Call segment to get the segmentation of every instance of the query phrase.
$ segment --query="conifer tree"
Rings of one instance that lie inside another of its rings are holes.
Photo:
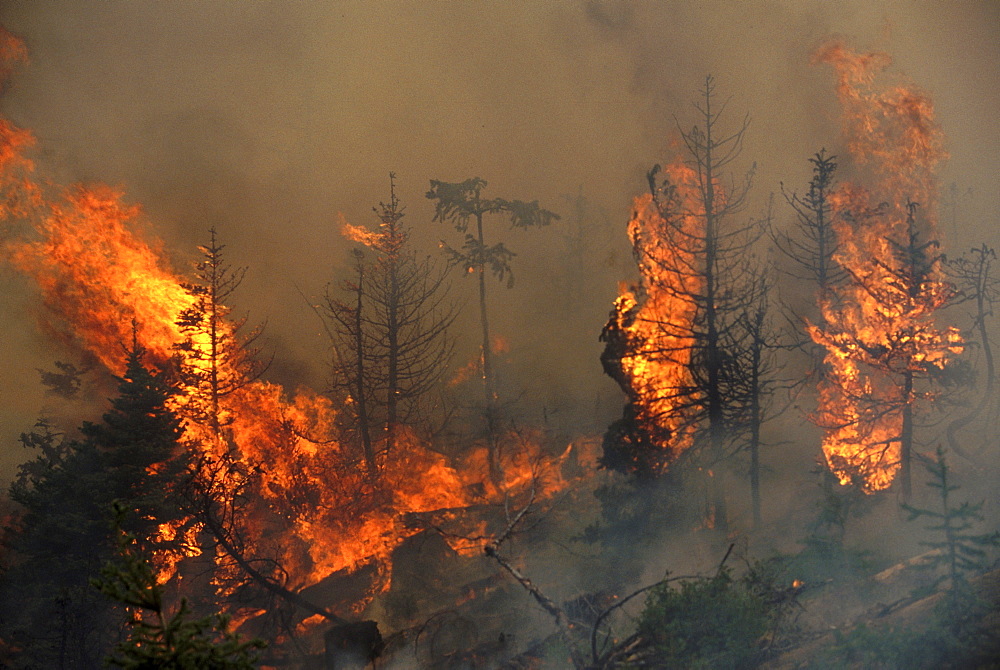
[[[117,558],[105,564],[99,576],[91,582],[101,593],[129,608],[129,638],[119,643],[105,661],[108,665],[130,670],[253,670],[256,650],[265,646],[261,640],[243,641],[228,629],[229,618],[224,615],[214,615],[194,620],[186,599],[182,598],[177,607],[171,612],[166,605],[162,586],[158,583],[151,565],[138,549],[137,538],[124,530],[125,509],[118,503],[114,504]]]
[[[167,404],[174,390],[143,363],[143,350],[134,342],[126,354],[126,369],[119,381],[118,395],[99,423],[84,422],[79,440],[67,440],[42,421],[33,432],[21,436],[23,445],[40,451],[37,457],[21,466],[9,494],[22,508],[7,531],[12,561],[0,588],[4,639],[23,651],[14,665],[36,663],[45,667],[97,667],[116,628],[116,616],[87,584],[113,552],[110,517],[113,501],[119,501],[130,510],[123,522],[148,550],[165,551],[177,549],[173,544],[159,541],[155,534],[160,523],[176,522],[183,517],[177,492],[186,465],[179,421]]]
[[[477,275],[481,333],[480,357],[489,444],[490,472],[495,482],[500,480],[499,452],[499,406],[495,373],[492,358],[492,346],[487,305],[486,272],[488,267],[491,274],[509,288],[513,287],[514,279],[511,264],[514,254],[503,242],[487,244],[484,223],[487,215],[499,215],[507,219],[514,228],[527,228],[545,226],[560,218],[557,214],[541,207],[537,200],[530,202],[483,197],[483,192],[487,185],[486,180],[476,177],[457,183],[431,180],[427,198],[435,201],[435,221],[451,223],[465,237],[462,247],[458,249],[442,243],[451,264],[462,267],[467,273]],[[468,230],[474,222],[474,234]]]
[[[345,236],[364,245],[375,258],[368,258],[362,249],[354,249],[354,275],[336,291],[327,288],[323,313],[335,350],[334,389],[350,400],[346,404],[361,442],[367,469],[372,477],[378,472],[377,449],[384,457],[396,448],[400,426],[413,424],[423,419],[428,397],[447,369],[454,343],[448,331],[457,313],[449,302],[445,272],[437,270],[429,257],[419,259],[410,242],[411,230],[403,221],[404,207],[396,194],[394,174],[390,173],[390,199],[373,209],[380,222],[375,231],[345,223],[343,230]]]
[[[218,241],[216,230],[212,227],[209,231],[209,243],[198,248],[202,256],[195,266],[196,281],[183,286],[193,298],[193,304],[179,314],[177,323],[186,338],[176,346],[180,354],[180,380],[185,389],[184,414],[194,421],[208,428],[213,438],[220,443],[226,443],[224,428],[233,420],[225,403],[226,398],[256,379],[266,370],[268,363],[259,359],[260,350],[256,345],[264,327],[257,327],[244,334],[246,319],[233,319],[228,301],[242,284],[247,268],[232,268],[224,258],[225,246]]]
[[[752,183],[752,170],[741,180],[727,178],[726,171],[741,153],[749,116],[729,132],[722,127],[726,104],[718,102],[713,77],[707,77],[696,107],[701,125],[679,133],[685,149],[682,157],[663,170],[658,164],[648,172],[649,194],[639,198],[629,230],[643,282],[628,296],[621,296],[601,336],[607,344],[602,360],[606,372],[618,381],[630,398],[623,420],[614,424],[605,437],[603,464],[642,476],[661,476],[681,454],[695,462],[708,478],[711,517],[718,528],[726,528],[726,501],[719,479],[710,470],[739,450],[736,428],[746,420],[748,377],[746,348],[753,339],[743,327],[751,323],[745,318],[763,302],[761,275],[752,250],[765,231],[770,217],[741,219]]]
[[[966,586],[966,575],[972,572],[984,570],[987,566],[987,548],[1000,546],[1000,532],[984,533],[971,532],[975,525],[985,519],[982,513],[983,502],[975,504],[964,501],[956,505],[952,493],[961,487],[953,483],[952,471],[946,460],[944,449],[938,445],[935,458],[925,460],[924,465],[931,478],[926,484],[937,491],[940,504],[939,509],[919,508],[906,504],[901,505],[910,515],[910,520],[927,517],[933,523],[927,529],[936,533],[939,539],[920,543],[938,552],[931,557],[930,567],[944,567],[946,571],[944,576],[954,597]]]

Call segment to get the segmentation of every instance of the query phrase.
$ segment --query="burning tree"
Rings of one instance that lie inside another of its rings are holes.
[[[0,223],[7,223],[15,218],[24,216],[38,201],[40,196],[38,188],[30,178],[34,165],[23,153],[25,149],[33,145],[35,141],[31,132],[17,127],[5,119],[0,119]],[[27,50],[22,40],[0,26],[0,93],[4,89],[15,63],[28,61]],[[7,233],[5,229],[0,228],[0,232]]]
[[[410,247],[410,229],[401,222],[405,211],[395,192],[395,174],[390,174],[390,200],[374,210],[380,221],[377,232],[344,223],[344,235],[372,250],[376,257],[370,262],[359,249],[355,254],[354,278],[342,285],[342,293],[349,296],[349,301],[334,294],[328,286],[325,297],[324,314],[335,350],[334,389],[344,398],[361,443],[367,469],[373,478],[379,469],[377,446],[384,457],[397,447],[399,427],[418,420],[428,397],[446,370],[453,351],[453,342],[447,333],[456,315],[455,308],[448,303],[444,272],[437,272],[429,257],[420,259]],[[381,439],[373,436],[372,429],[380,426]]]
[[[540,207],[537,201],[528,202],[498,198],[488,199],[481,195],[487,184],[485,180],[478,177],[454,184],[431,179],[431,187],[426,196],[435,202],[435,221],[450,222],[461,233],[465,233],[465,242],[460,250],[442,243],[451,263],[462,266],[468,275],[474,273],[478,275],[480,318],[482,337],[480,358],[484,392],[491,474],[495,482],[500,480],[499,463],[499,428],[498,401],[486,299],[486,267],[500,281],[506,280],[508,289],[513,286],[514,277],[509,263],[515,254],[501,242],[488,246],[485,241],[484,220],[485,215],[500,214],[508,218],[513,228],[528,228],[548,225],[560,217],[555,213]],[[471,221],[476,223],[476,235],[468,233]]]
[[[176,322],[184,339],[174,347],[182,354],[177,357],[180,379],[184,388],[183,411],[190,420],[206,426],[216,441],[225,442],[224,428],[232,423],[231,410],[224,405],[226,398],[260,377],[268,365],[258,359],[259,349],[253,345],[263,331],[261,327],[254,328],[245,336],[240,336],[247,319],[233,319],[227,302],[242,283],[247,268],[234,269],[225,261],[223,253],[225,246],[218,242],[216,230],[212,227],[208,244],[198,248],[203,257],[195,265],[196,282],[181,284],[191,297],[191,305],[182,309]]]
[[[914,418],[917,404],[935,397],[928,384],[946,367],[952,355],[962,352],[961,336],[955,328],[937,328],[935,314],[951,298],[952,288],[943,275],[935,230],[936,165],[943,156],[940,131],[935,123],[929,98],[904,86],[882,91],[874,86],[874,76],[891,62],[884,54],[854,54],[837,42],[818,51],[815,60],[833,65],[838,75],[838,94],[845,111],[845,130],[851,155],[859,168],[869,168],[870,188],[846,183],[834,194],[835,228],[839,249],[833,258],[849,278],[822,307],[822,323],[808,326],[810,337],[825,348],[826,375],[820,382],[816,422],[826,430],[823,445],[829,467],[843,483],[854,482],[867,492],[888,488],[899,472],[904,496],[910,493],[910,463],[914,440]]]
[[[746,395],[746,323],[740,316],[752,312],[763,296],[750,249],[765,231],[766,219],[734,220],[745,207],[753,173],[727,186],[724,171],[740,154],[749,119],[745,117],[736,131],[725,135],[720,124],[726,105],[716,105],[714,80],[708,76],[697,107],[703,126],[680,132],[686,155],[663,170],[657,165],[648,174],[650,192],[637,199],[629,231],[641,276],[640,283],[618,299],[601,337],[608,344],[601,358],[606,372],[618,381],[629,397],[625,419],[612,426],[605,438],[603,463],[609,467],[646,476],[661,475],[680,455],[690,452],[705,470],[732,454],[732,432],[744,415]],[[725,524],[724,499],[717,485],[713,485],[718,522]]]

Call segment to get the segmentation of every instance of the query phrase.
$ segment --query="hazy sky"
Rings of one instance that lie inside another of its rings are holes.
[[[783,181],[799,188],[808,178],[807,158],[822,147],[838,151],[838,112],[830,69],[809,64],[809,53],[833,35],[860,49],[886,50],[896,61],[889,76],[914,82],[932,95],[952,158],[941,178],[958,192],[956,248],[985,241],[996,246],[1000,197],[995,181],[1000,163],[1000,2],[660,1],[405,2],[64,0],[57,2],[8,2],[0,5],[0,23],[26,40],[32,62],[18,70],[0,102],[0,113],[37,134],[39,172],[58,183],[103,181],[123,187],[129,201],[142,203],[148,220],[182,271],[210,226],[217,226],[233,262],[250,268],[238,305],[255,320],[266,320],[276,356],[275,375],[284,382],[322,383],[323,336],[298,291],[315,295],[346,266],[348,244],[337,233],[337,212],[355,223],[372,223],[371,207],[387,197],[388,171],[393,171],[421,248],[432,254],[439,238],[459,242],[457,232],[432,223],[427,180],[488,179],[492,195],[539,201],[565,216],[553,229],[525,232],[494,229],[516,252],[517,285],[512,291],[496,291],[497,330],[510,338],[515,369],[531,370],[531,402],[557,405],[568,398],[599,418],[618,414],[621,402],[613,383],[600,377],[598,335],[619,281],[634,275],[624,232],[632,197],[642,190],[647,168],[671,158],[671,132],[695,124],[691,102],[709,72],[730,102],[734,124],[747,112],[753,117],[741,168],[757,162],[756,193],[761,201]],[[4,268],[0,424],[0,475],[23,456],[15,440],[45,404],[34,369],[66,355],[47,343],[32,325],[30,288]],[[582,193],[595,211],[577,243],[569,197]],[[473,283],[455,277],[455,296],[471,295]],[[575,263],[564,255],[582,248],[585,254]],[[779,206],[777,224],[792,218]],[[952,234],[949,209],[944,231]]]

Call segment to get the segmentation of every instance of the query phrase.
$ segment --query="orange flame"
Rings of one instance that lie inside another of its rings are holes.
[[[401,427],[398,448],[388,457],[380,482],[371,482],[355,453],[338,439],[338,412],[329,399],[303,388],[293,394],[274,384],[260,380],[232,385],[220,403],[225,418],[222,437],[189,416],[183,439],[212,463],[227,459],[232,471],[221,475],[222,487],[252,482],[254,497],[242,512],[249,549],[279,560],[286,571],[288,589],[301,589],[336,573],[375,564],[372,595],[391,584],[391,553],[404,539],[422,529],[407,517],[474,504],[497,503],[519,488],[535,487],[539,496],[550,495],[564,485],[558,474],[559,459],[543,458],[536,436],[518,440],[506,453],[501,485],[492,482],[485,456],[475,451],[460,467],[422,445],[414,434]],[[141,208],[123,203],[122,194],[105,186],[70,188],[58,202],[44,203],[36,186],[27,177],[33,166],[22,152],[34,142],[31,135],[0,119],[0,221],[32,214],[33,231],[4,245],[12,264],[35,281],[44,306],[44,327],[115,373],[123,373],[124,346],[136,337],[150,364],[164,368],[177,360],[194,367],[205,365],[206,339],[185,331],[177,323],[198,299],[169,266],[158,246],[146,242],[136,231]],[[201,552],[196,543],[201,527],[188,521],[160,526],[161,541],[179,540],[184,549],[176,555],[155,557],[161,582],[177,575],[178,563]],[[0,59],[21,54],[24,45],[0,29]],[[196,390],[188,386],[174,401],[179,415],[185,416]],[[364,243],[373,243],[364,230],[344,224],[344,233]],[[233,566],[220,555],[215,583],[222,589],[222,575]],[[231,378],[241,373],[223,365],[218,374]],[[223,322],[225,334],[234,335],[234,326]]]
[[[281,548],[283,564],[300,567],[294,581],[304,587],[340,570],[354,570],[373,561],[387,562],[392,551],[407,536],[420,530],[402,523],[405,516],[472,504],[474,488],[494,502],[503,498],[489,481],[485,458],[472,457],[461,471],[418,443],[413,434],[404,434],[388,463],[378,490],[372,490],[350,454],[336,439],[336,410],[328,399],[304,389],[290,399],[280,386],[257,380],[226,396],[227,432],[239,452],[234,456],[243,470],[257,473],[263,498],[257,521],[259,531],[284,533],[273,545]],[[122,344],[129,340],[132,317],[140,324],[137,335],[154,360],[162,362],[178,352],[172,345],[183,338],[174,321],[193,300],[158,256],[126,226],[138,215],[138,208],[122,206],[117,192],[77,189],[39,225],[40,240],[13,246],[16,265],[35,279],[50,312],[57,316],[61,331],[113,371],[120,369]],[[523,459],[524,450],[505,469],[508,489],[524,485],[535,473]],[[186,438],[211,454],[216,444],[206,430],[189,421]],[[164,575],[173,574],[176,561],[165,564]]]
[[[682,272],[680,268],[692,268],[698,262],[686,245],[676,244],[650,193],[637,198],[628,228],[640,271],[640,285],[625,288],[615,303],[608,329],[624,335],[623,352],[619,362],[626,390],[638,411],[637,420],[656,445],[664,451],[663,466],[667,464],[690,446],[693,439],[693,421],[686,408],[693,406],[689,396],[693,387],[690,372],[696,304],[691,296],[698,295],[702,281],[697,272]],[[681,199],[682,229],[696,239],[706,219],[698,213],[704,209],[698,195],[697,176],[689,166],[678,162],[667,167],[665,171]]]
[[[816,422],[825,428],[823,447],[830,468],[844,484],[854,481],[868,492],[890,487],[900,467],[905,414],[916,401],[932,398],[932,392],[913,389],[912,379],[932,367],[942,369],[952,355],[962,352],[962,340],[956,328],[939,329],[934,324],[935,314],[951,293],[934,257],[936,240],[937,166],[945,157],[941,130],[935,122],[929,97],[907,86],[879,87],[875,77],[892,62],[885,53],[855,54],[837,41],[820,48],[813,61],[832,65],[837,75],[837,92],[844,114],[844,132],[848,148],[867,186],[852,182],[841,186],[831,199],[838,220],[835,227],[840,249],[834,260],[844,268],[851,279],[834,301],[820,306],[828,325],[825,331],[809,324],[810,337],[825,348],[827,373],[820,383]],[[913,203],[919,204],[919,220]]]

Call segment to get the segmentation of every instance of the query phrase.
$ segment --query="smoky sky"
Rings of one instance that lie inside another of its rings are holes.
[[[809,54],[829,37],[840,37],[857,50],[886,50],[895,60],[888,77],[914,83],[932,95],[951,155],[941,181],[953,196],[942,225],[958,249],[985,241],[995,245],[1000,198],[995,184],[1000,146],[998,82],[1000,7],[994,2],[665,1],[661,2],[333,2],[66,0],[57,3],[7,2],[0,7],[0,23],[27,41],[31,62],[17,70],[0,103],[2,115],[37,134],[37,171],[53,183],[105,182],[122,188],[160,238],[178,270],[186,270],[211,226],[217,227],[232,262],[249,270],[235,307],[254,321],[267,321],[276,380],[322,386],[325,340],[306,299],[347,271],[349,244],[338,234],[337,212],[356,224],[373,223],[372,207],[388,197],[388,173],[393,172],[421,253],[436,254],[439,240],[461,243],[457,232],[433,222],[427,181],[485,178],[491,195],[539,201],[564,217],[548,230],[512,231],[498,224],[489,233],[515,250],[516,287],[492,290],[495,330],[510,340],[510,374],[528,405],[568,417],[589,416],[588,431],[620,411],[621,396],[600,371],[598,335],[619,283],[636,274],[624,232],[632,199],[643,187],[648,167],[671,159],[677,130],[696,123],[692,103],[707,74],[713,75],[735,125],[747,113],[752,119],[737,174],[756,164],[753,208],[761,206],[782,181],[794,188],[808,181],[808,157],[823,147],[839,149],[839,121],[831,71],[809,63]],[[33,327],[31,287],[5,268],[1,434],[5,472],[23,456],[14,441],[45,405],[35,370],[65,356]],[[452,292],[472,316],[472,282],[456,275]],[[476,342],[471,320],[461,331],[467,357]],[[775,225],[788,224],[789,212],[775,208]],[[582,219],[574,208],[582,195],[589,208]]]

